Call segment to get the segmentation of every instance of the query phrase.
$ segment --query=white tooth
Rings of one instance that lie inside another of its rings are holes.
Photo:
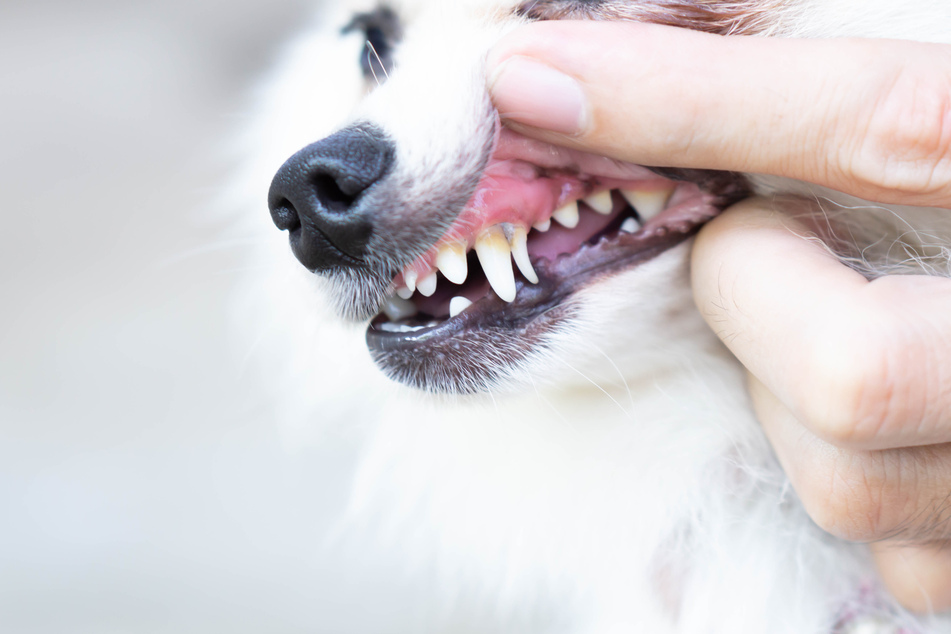
[[[654,217],[664,209],[673,189],[661,189],[659,190],[646,190],[642,191],[634,190],[621,190],[622,195],[625,199],[637,212],[640,217],[646,221]]]
[[[449,307],[450,317],[451,318],[456,316],[462,312],[472,304],[470,300],[462,296],[456,296],[451,299]]]
[[[538,278],[531,264],[527,248],[527,233],[525,228],[519,226],[514,228],[510,241],[511,251],[516,264],[523,275],[527,279],[533,284],[538,284]]]
[[[640,227],[639,223],[633,218],[627,218],[620,227],[620,232],[632,233],[636,232]]]
[[[500,226],[496,225],[484,230],[475,241],[475,249],[484,272],[492,288],[500,298],[507,302],[514,301],[516,294],[516,289],[509,245]]]
[[[404,324],[397,324],[389,322],[385,322],[378,325],[379,329],[388,332],[404,333],[411,332],[415,332],[423,329],[425,326],[411,326]]]
[[[607,215],[611,213],[613,209],[613,202],[610,189],[591,194],[582,200],[595,211],[600,214]]]
[[[446,244],[441,247],[438,252],[435,261],[437,267],[447,279],[455,284],[462,284],[466,280],[467,274],[466,243],[457,242],[459,243]]]
[[[391,321],[398,321],[417,314],[417,309],[414,303],[405,299],[398,297],[389,297],[383,306],[383,311]]]
[[[435,292],[437,283],[435,270],[417,282],[417,290],[423,295],[427,297],[431,296]]]
[[[577,201],[572,201],[552,213],[552,218],[568,229],[577,227],[579,220],[579,213]]]
[[[409,300],[413,295],[414,291],[404,286],[397,289],[396,291],[396,295],[405,300]]]
[[[404,281],[406,286],[410,292],[414,292],[416,289],[416,283],[418,278],[418,274],[415,270],[411,270],[404,273]]]
[[[551,225],[551,219],[549,218],[542,221],[536,222],[532,227],[540,232],[546,232],[550,229]]]

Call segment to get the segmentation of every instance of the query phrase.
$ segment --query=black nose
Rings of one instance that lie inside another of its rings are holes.
[[[371,210],[360,204],[363,193],[386,176],[394,162],[395,146],[380,129],[372,126],[361,125],[346,128],[299,151],[284,163],[272,181],[268,196],[268,204],[273,221],[278,228],[289,232],[292,251],[305,267],[313,271],[360,265],[373,230]]]

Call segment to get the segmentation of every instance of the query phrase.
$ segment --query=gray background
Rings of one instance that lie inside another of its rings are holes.
[[[242,279],[242,245],[221,238],[227,221],[206,212],[228,172],[227,140],[245,118],[252,86],[278,56],[281,41],[310,16],[305,0],[251,3],[217,0],[178,0],[147,4],[120,2],[21,2],[0,2],[0,193],[4,211],[0,240],[0,630],[4,632],[414,632],[430,610],[424,582],[405,579],[386,555],[327,545],[325,537],[345,501],[357,439],[331,437],[319,448],[288,454],[267,418],[263,395],[243,367],[248,358],[228,335],[230,291]]]

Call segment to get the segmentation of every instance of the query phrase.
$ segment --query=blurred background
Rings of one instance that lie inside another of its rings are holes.
[[[230,297],[244,267],[240,245],[225,239],[228,218],[208,212],[237,157],[228,155],[229,141],[250,110],[252,88],[279,55],[282,42],[312,17],[313,1],[169,0],[149,3],[8,0],[0,4],[0,192],[4,204],[0,254],[0,633],[414,632],[427,610],[424,582],[404,579],[384,554],[360,555],[326,540],[347,498],[357,439],[337,436],[308,451],[286,452],[246,367],[248,355],[228,335]]]

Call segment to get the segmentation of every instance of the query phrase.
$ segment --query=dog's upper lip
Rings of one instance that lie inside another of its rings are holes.
[[[504,127],[499,133],[493,155],[493,161],[520,160],[546,170],[557,170],[595,175],[607,179],[617,179],[622,181],[648,179],[657,176],[649,168],[599,155],[561,146],[554,145],[526,137]]]
[[[501,129],[475,191],[450,225],[428,249],[395,273],[391,288],[406,298],[422,280],[426,295],[430,295],[438,268],[457,284],[466,277],[463,253],[475,249],[483,260],[480,244],[498,242],[491,234],[503,229],[519,267],[529,279],[535,278],[526,262],[540,257],[551,260],[563,253],[571,252],[610,223],[619,210],[617,195],[613,201],[611,192],[616,190],[636,208],[635,216],[648,222],[646,228],[659,224],[658,211],[664,210],[663,223],[695,224],[709,217],[705,210],[720,207],[745,195],[746,186],[735,186],[742,179],[726,172],[676,170],[662,171],[530,139],[510,130]],[[588,227],[586,236],[565,236],[562,230],[545,233],[553,218],[562,226],[572,229],[579,223],[578,201],[587,203],[581,209],[597,209],[598,222],[590,222],[591,214],[582,210],[577,233]],[[511,300],[515,290],[508,279],[492,286],[505,298]],[[498,255],[503,262],[509,258],[508,249]],[[526,251],[523,238],[530,233]],[[696,180],[703,180],[703,187],[695,187]],[[534,226],[544,233],[532,232]]]
[[[505,224],[528,231],[534,226],[548,223],[553,217],[560,218],[552,212],[579,201],[589,202],[589,196],[606,194],[612,190],[629,190],[673,192],[677,184],[643,166],[622,162],[533,140],[503,128],[497,135],[494,146],[474,193],[439,239],[418,257],[404,266],[401,273],[395,276],[394,285],[399,288],[407,284],[406,273],[411,274],[410,291],[414,280],[423,278],[437,268],[436,260],[443,247],[462,244],[466,251],[476,246],[477,238],[485,229]],[[542,254],[549,259],[558,255],[561,250]]]

